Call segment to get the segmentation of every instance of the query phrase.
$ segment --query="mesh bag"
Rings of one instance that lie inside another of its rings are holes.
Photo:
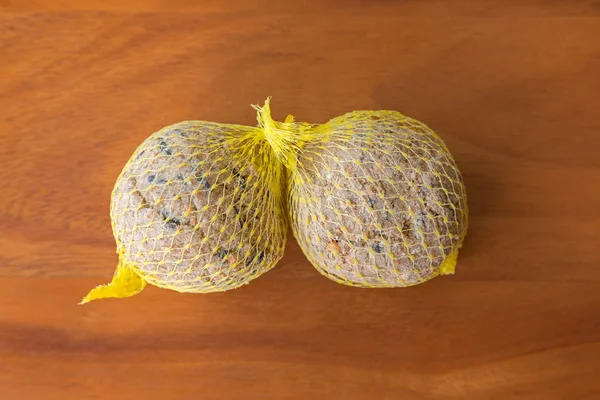
[[[83,299],[82,303],[105,297],[127,297],[140,292],[147,283],[182,292],[218,292],[239,287],[272,268],[283,255],[287,226],[283,196],[284,180],[283,168],[266,140],[261,128],[193,121],[176,124],[156,132],[140,145],[124,168],[116,183],[112,194],[111,219],[119,257],[119,263],[111,283],[95,288]]]
[[[360,287],[394,287],[415,285],[441,274],[454,273],[458,253],[467,231],[468,215],[465,187],[459,170],[444,142],[424,124],[393,111],[356,111],[333,119],[322,125],[295,122],[291,115],[283,123],[272,120],[268,98],[263,107],[256,107],[259,127],[192,121],[169,126],[150,136],[135,152],[119,176],[112,193],[111,218],[119,260],[112,282],[93,289],[81,303],[108,297],[127,297],[140,292],[147,283],[173,290],[198,293],[223,291],[239,287],[272,268],[282,256],[285,244],[288,215],[295,236],[304,253],[320,273],[337,282]]]
[[[465,187],[459,170],[448,149],[440,138],[424,124],[393,111],[355,111],[333,119],[322,125],[316,125],[272,122],[267,108],[261,115],[273,148],[289,171],[288,182],[288,208],[293,232],[305,255],[322,274],[339,283],[363,287],[398,287],[415,285],[439,275],[454,273],[458,253],[467,230],[468,216]]]

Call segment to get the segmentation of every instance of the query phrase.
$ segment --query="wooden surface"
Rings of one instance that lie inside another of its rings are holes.
[[[500,399],[599,399],[600,390],[600,1],[321,1],[310,10],[302,2],[248,1],[94,1],[60,0],[51,2],[0,0],[0,324],[0,399]],[[291,239],[284,260],[272,271],[241,290],[214,295],[184,295],[151,287],[135,298],[75,305],[90,288],[109,279],[117,262],[108,214],[110,191],[120,170],[140,141],[162,126],[186,119],[255,124],[255,114],[248,104],[261,102],[270,94],[277,119],[293,112],[300,121],[320,122],[354,109],[395,109],[426,122],[444,138],[461,167],[468,189],[472,225],[455,274],[410,289],[368,290],[339,286],[316,273]]]

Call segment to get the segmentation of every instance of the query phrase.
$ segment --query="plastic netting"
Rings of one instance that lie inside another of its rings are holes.
[[[443,141],[425,125],[394,111],[356,111],[333,119],[326,124],[306,129],[298,140],[294,165],[290,165],[289,192],[289,212],[292,228],[302,250],[314,266],[323,274],[333,280],[347,285],[367,287],[391,287],[415,285],[441,274],[453,273],[459,248],[466,234],[468,213],[466,199],[466,190],[459,170]]]
[[[149,137],[135,152],[119,176],[112,194],[111,219],[120,261],[111,283],[92,290],[82,303],[98,298],[131,296],[142,290],[146,283],[183,292],[215,292],[239,287],[272,268],[283,255],[288,216],[295,236],[305,255],[322,274],[339,283],[365,287],[393,287],[419,284],[440,274],[453,273],[458,252],[467,231],[468,215],[465,187],[459,170],[443,141],[424,124],[394,111],[356,111],[333,119],[322,125],[295,122],[291,115],[283,123],[272,120],[268,98],[263,108],[257,106],[259,127],[253,127],[197,121],[184,122],[167,127]]]
[[[83,302],[104,297],[127,297],[140,291],[145,283],[182,292],[217,292],[239,287],[272,268],[283,255],[287,226],[283,195],[284,183],[283,169],[264,137],[262,130],[250,127],[203,122],[183,122],[165,128],[149,137],[135,152],[123,170],[115,185],[112,195],[111,218],[120,262],[111,285],[100,286],[90,293]],[[133,270],[135,274],[122,271]]]

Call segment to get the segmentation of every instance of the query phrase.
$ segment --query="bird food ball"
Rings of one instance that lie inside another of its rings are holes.
[[[459,170],[444,142],[426,125],[393,111],[355,111],[333,119],[320,126],[305,126],[303,133],[295,135],[295,158],[286,165],[290,169],[288,188],[289,212],[292,228],[301,248],[311,262],[322,274],[339,283],[363,287],[399,287],[415,285],[440,275],[454,272],[458,251],[466,234],[468,213],[466,199],[466,190]]]
[[[142,290],[146,283],[177,291],[198,293],[223,291],[240,287],[272,268],[283,254],[287,225],[282,189],[284,185],[283,167],[271,149],[262,130],[258,128],[198,121],[189,121],[166,127],[150,136],[135,152],[121,173],[113,190],[110,214],[119,257],[119,264],[111,283],[94,289],[84,298],[83,303],[99,298],[132,296]]]

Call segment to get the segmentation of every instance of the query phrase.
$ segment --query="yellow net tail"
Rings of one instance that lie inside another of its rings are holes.
[[[276,156],[285,167],[291,170],[295,170],[296,164],[296,157],[298,152],[306,141],[310,139],[312,125],[305,123],[298,123],[294,121],[293,115],[288,115],[283,123],[273,120],[271,116],[270,103],[270,97],[267,98],[263,107],[252,105],[257,112],[257,116],[258,124]]]
[[[146,281],[137,274],[131,264],[127,264],[119,255],[119,262],[114,274],[112,280],[109,284],[101,285],[91,290],[82,300],[79,304],[85,304],[97,299],[112,298],[123,298],[133,296],[141,292],[146,285]]]
[[[439,267],[440,274],[443,275],[450,275],[454,274],[458,256],[458,249],[456,249],[449,254]]]

